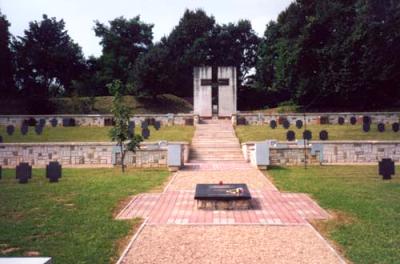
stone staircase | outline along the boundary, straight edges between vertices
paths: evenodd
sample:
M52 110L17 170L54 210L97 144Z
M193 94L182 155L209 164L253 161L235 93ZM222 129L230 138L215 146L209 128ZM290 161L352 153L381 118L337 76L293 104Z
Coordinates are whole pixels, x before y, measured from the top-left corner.
M243 154L242 154L239 141L236 136L233 128L229 120L222 120L213 119L209 120L202 120L201 123L196 126L196 130L190 147L190 154L189 158L191 162L196 161L244 161Z

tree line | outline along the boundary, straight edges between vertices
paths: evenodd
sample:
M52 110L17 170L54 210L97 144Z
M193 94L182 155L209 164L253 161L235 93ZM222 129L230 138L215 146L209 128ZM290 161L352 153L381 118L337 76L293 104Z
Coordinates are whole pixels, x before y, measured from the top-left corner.
M125 94L131 94L140 97L156 98L160 94L168 93L183 97L192 97L192 72L194 66L211 65L236 66L238 70L239 98L239 109L273 107L283 102L302 105L306 108L387 108L399 105L400 61L400 8L398 0L353 0L347 1L297 0L279 15L277 21L272 21L267 25L264 36L259 39L249 20L240 20L236 23L218 24L213 17L200 10L186 10L175 28L158 42L153 41L153 25L142 21L139 16L128 19L120 17L106 23L94 22L94 34L99 37L102 48L102 56L85 58L79 45L73 41L65 29L65 21L43 15L42 20L31 22L22 36L14 37L9 32L9 23L5 15L0 13L0 89L2 97L17 98L26 97L39 100L60 96L89 96L110 95L106 85L114 80L120 80Z

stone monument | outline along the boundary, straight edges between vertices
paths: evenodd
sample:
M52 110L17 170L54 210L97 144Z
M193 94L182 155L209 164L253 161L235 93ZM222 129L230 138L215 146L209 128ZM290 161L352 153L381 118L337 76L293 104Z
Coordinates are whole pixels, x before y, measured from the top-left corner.
M194 80L194 113L199 115L201 117L211 117L216 114L219 117L230 117L231 115L236 113L237 107L237 86L236 67L229 66L225 67L214 67L206 66L204 67L195 67L193 72Z

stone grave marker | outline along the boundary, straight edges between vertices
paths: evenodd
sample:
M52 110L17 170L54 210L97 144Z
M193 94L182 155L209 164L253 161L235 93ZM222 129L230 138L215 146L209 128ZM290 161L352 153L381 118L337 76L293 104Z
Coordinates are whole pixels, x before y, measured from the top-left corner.
M22 184L27 183L30 178L32 178L32 168L29 164L25 162L18 163L20 164L16 166L16 179L18 179L20 184Z
M271 120L270 122L270 126L273 130L274 129L277 127L277 123L276 120Z
M161 126L161 122L159 121L155 121L154 124L154 128L157 130L159 130Z
M2 178L2 166L0 166L0 181Z
M42 126L39 124L38 123L35 127L35 131L37 135L41 135L43 131L43 126Z
M368 123L363 123L363 131L365 132L369 132L370 130L370 124Z
M312 138L312 132L309 130L305 130L303 133L303 139L306 140L311 140Z
M321 116L320 119L320 124L325 125L325 124L329 124L329 120L328 116Z
M146 119L148 124L148 125L153 126L154 126L155 122L155 119L153 118L148 118Z
M52 127L56 127L58 124L58 120L55 118L54 118L50 120L50 123Z
M294 141L295 139L295 132L291 130L290 130L286 133L286 137L288 141Z
M303 127L303 123L302 120L296 120L296 126L299 130L300 129Z
M13 125L9 125L6 127L6 131L9 136L13 135L13 134L15 130L14 126Z
M319 136L320 140L324 140L322 141L328 140L328 132L326 130L322 130L321 132L320 130Z
M381 123L380 122L377 126L379 132L384 132L385 130L385 124Z
M104 121L104 126L115 126L115 120L112 118L105 118Z
M56 161L51 161L46 167L46 178L48 178L51 183L58 182L59 178L63 177L62 176L62 168L60 163Z
M392 128L393 132L398 132L400 127L399 123L396 122L392 124Z
M346 120L342 117L339 117L338 119L338 123L339 125L343 125L345 121Z
M133 136L135 133L135 122L133 121L129 121L128 126L128 132L130 137L134 137Z
M63 126L66 127L73 127L77 124L75 124L75 119L71 118L63 118L62 123L63 121Z
M357 121L356 117L352 116L350 119L350 123L353 125L354 125L358 122Z
M371 124L371 120L370 116L363 116L363 124Z
M141 133L143 138L146 139L148 139L150 135L150 129L149 131L148 127L144 128L142 128L142 133Z
M3 138L0 134L0 143L3 143Z
M285 129L288 129L290 126L290 122L286 119L285 119L282 124Z
M20 130L21 134L25 136L28 132L29 128L28 125L24 124L22 124L22 127L21 125Z
M148 124L147 120L145 120L141 122L141 127L142 129L147 128L148 128Z
M243 117L238 117L237 120L237 124L240 125L246 125L246 119Z
M383 178L383 180L388 180L392 178L391 176L395 174L395 164L393 160L389 158L385 158L380 161L378 166L379 168L379 176L380 174Z
M46 122L46 120L42 118L43 119L39 119L39 125L43 127L45 126Z

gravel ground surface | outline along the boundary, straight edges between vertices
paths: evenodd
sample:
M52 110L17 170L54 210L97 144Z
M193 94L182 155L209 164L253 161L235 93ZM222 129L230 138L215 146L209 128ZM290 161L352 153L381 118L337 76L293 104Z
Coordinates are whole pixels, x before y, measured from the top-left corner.
M260 171L249 166L249 170L242 170L234 171L236 170L214 171L178 171L175 177L169 186L167 190L195 190L196 184L201 183L214 183L216 184L222 181L225 183L246 183L250 189L276 189L276 187L269 181L266 178Z
M342 263L340 259L316 233L310 226L220 226L207 226L163 225L161 226L145 226L135 242L130 249L123 263L186 263L280 263Z

